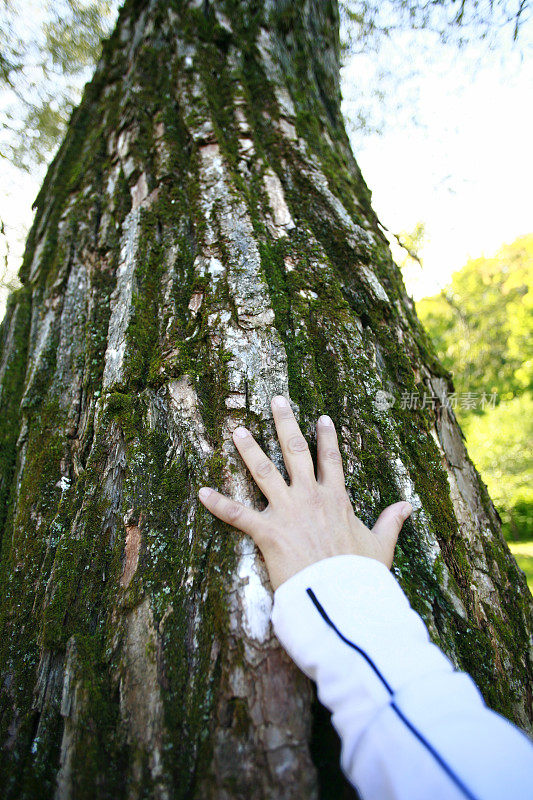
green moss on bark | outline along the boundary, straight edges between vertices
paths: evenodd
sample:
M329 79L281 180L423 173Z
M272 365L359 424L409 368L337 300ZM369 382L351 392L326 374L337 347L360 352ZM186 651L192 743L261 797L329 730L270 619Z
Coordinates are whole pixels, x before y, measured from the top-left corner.
M5 522L11 511L13 499L13 480L16 462L16 446L21 424L20 405L26 372L31 306L31 295L27 288L23 288L9 297L5 316L0 329L0 337L3 352L9 345L9 351L5 354L6 360L0 397L0 553Z

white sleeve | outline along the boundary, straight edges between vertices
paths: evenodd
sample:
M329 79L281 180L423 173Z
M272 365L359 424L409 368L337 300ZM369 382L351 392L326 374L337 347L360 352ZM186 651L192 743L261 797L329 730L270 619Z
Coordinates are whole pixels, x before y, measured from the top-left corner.
M328 558L303 569L275 590L272 622L276 636L298 666L317 683L319 699L330 711L342 744L341 767L364 800L529 800L533 795L533 746L527 737L508 721L487 707L469 675L458 671L431 640L422 619L412 608L397 581L382 562L366 557L347 555Z

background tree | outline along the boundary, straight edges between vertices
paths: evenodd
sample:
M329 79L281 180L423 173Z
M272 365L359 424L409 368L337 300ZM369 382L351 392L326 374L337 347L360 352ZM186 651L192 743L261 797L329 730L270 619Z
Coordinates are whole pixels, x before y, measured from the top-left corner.
M444 364L454 374L457 392L497 393L497 401L508 400L533 389L533 345L531 339L531 313L533 309L533 235L518 238L513 244L504 247L492 258L483 257L471 260L460 270L454 273L450 282L439 295L419 301L417 310L426 328L430 331Z
M0 44L0 87L4 90L7 101L1 110L2 136L0 142L0 155L23 169L29 170L48 160L60 143L73 108L80 101L83 82L89 78L101 51L102 38L109 33L116 4L107 0L62 0L51 2L20 5L8 0L3 0L1 9ZM28 21L28 13L34 17Z
M492 258L475 258L453 275L451 281L440 294L417 302L417 311L446 367L453 372L457 398L457 412L468 441L470 454L482 474L502 518L504 534L510 539L530 539L533 526L533 458L530 443L533 439L533 363L532 332L533 288L533 236L528 235L504 247Z
M233 427L245 423L278 465L280 461L268 406L273 393L289 394L309 440L318 414L327 409L340 431L348 490L360 519L370 524L382 507L403 497L416 509L400 536L394 570L435 641L476 680L489 703L527 729L531 727L531 595L500 533L497 515L470 461L446 398L450 386L407 297L348 142L340 112L338 7L335 2L129 0L44 182L21 273L22 287L11 298L1 332L2 531L0 612L2 616L1 773L5 797L287 798L353 796L339 775L335 739L307 681L275 643L269 624L271 598L262 564L250 541L227 529L198 506L196 489L205 482L248 503L263 503L230 441Z

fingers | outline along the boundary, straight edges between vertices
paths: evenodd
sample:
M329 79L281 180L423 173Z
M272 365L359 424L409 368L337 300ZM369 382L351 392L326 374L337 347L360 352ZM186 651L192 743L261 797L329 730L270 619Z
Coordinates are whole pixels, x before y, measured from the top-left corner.
M398 502L388 507L381 513L372 529L373 533L382 540L383 544L387 546L393 553L401 529L405 521L413 511L411 504L407 502Z
M265 454L249 432L244 427L238 427L233 434L234 442L240 454L258 486L269 501L279 498L288 488L284 479L272 462Z
M202 503L210 512L223 521L248 534L254 538L257 533L261 528L262 524L262 519L259 512L247 507L240 503L230 499L215 490L203 486L199 491L198 495Z
M317 464L318 482L322 484L334 486L345 485L345 479L343 471L342 458L340 453L336 431L333 422L329 416L323 415L318 419L317 428Z
M275 424L284 460L291 482L299 482L306 483L315 481L314 466L307 442L301 432L288 401L280 395L272 399L272 410Z

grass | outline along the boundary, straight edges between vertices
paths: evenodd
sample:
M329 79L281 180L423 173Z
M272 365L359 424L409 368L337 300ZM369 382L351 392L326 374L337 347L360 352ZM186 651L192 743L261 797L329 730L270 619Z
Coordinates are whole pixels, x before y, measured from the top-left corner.
M510 549L514 556L519 566L523 571L525 573L530 591L533 593L533 541L524 541L520 542L508 542Z

